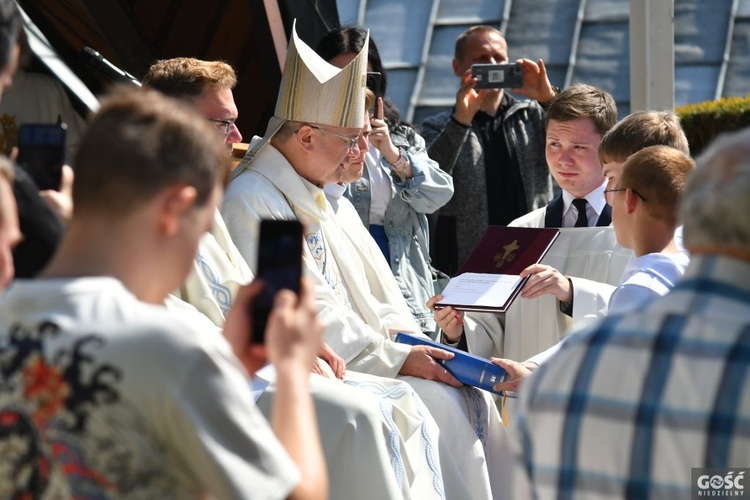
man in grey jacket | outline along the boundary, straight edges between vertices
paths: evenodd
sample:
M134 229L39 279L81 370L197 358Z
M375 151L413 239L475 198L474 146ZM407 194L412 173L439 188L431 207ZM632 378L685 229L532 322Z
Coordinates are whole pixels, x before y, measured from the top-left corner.
M505 225L518 217L547 204L553 196L553 183L545 158L545 106L557 92L548 79L545 66L541 59L537 63L527 59L516 60L524 67L523 87L513 90L534 100L520 102L502 89L474 89L477 81L471 74L471 64L484 63L500 64L508 62L507 42L499 31L491 26L474 26L461 33L456 42L453 71L462 80L453 110L428 118L423 124L423 136L428 145L428 155L440 164L441 168L453 176L455 195L437 214L432 256L434 266L452 275L459 268L479 241L489 225Z

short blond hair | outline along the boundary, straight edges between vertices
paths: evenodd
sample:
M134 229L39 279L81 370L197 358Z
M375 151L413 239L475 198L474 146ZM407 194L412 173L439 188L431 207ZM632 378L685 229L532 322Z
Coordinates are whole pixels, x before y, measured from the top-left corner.
M76 176L73 188L74 215L80 211L103 212L118 216L124 215L151 199L165 187L176 184L192 185L197 191L196 206L201 206L208 201L216 185L223 181L229 169L230 158L222 141L211 124L202 118L193 106L148 88L117 88L102 100L102 104L80 141L75 161Z
M623 164L622 172L617 185L618 189L629 188L635 191L644 199L647 212L655 219L664 221L669 227L676 228L677 224L679 202L685 189L689 177L695 167L695 163L689 155L677 149L667 146L657 145L644 148L632 154Z
M227 63L223 61L207 61L185 57L179 57L165 60L159 60L151 66L142 81L143 85L153 88L171 97L182 99L189 99L199 96L205 88L224 89L233 89L237 83L236 71Z
M602 138L598 151L598 155L601 163L617 162L622 163L632 154L646 147L658 145L669 146L689 155L690 151L687 138L682 128L679 116L671 111L637 111L627 116L615 124Z

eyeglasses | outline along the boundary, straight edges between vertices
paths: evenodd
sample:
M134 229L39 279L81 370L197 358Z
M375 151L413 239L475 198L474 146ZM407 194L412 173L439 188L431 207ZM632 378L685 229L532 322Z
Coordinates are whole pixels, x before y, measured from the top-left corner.
M609 200L608 193L618 192L625 191L629 189L645 202L649 201L648 200L638 192L634 189L630 188L621 188L617 189L614 189L604 190L603 193L605 200L608 204L611 204Z
M222 125L223 132L225 136L229 135L232 125L234 125L235 121L234 119L230 120L224 120L220 119L208 118L208 122L209 121Z
M359 135L354 138L345 136L337 133L315 125L311 124L304 124L311 128L325 132L335 136L344 141L348 144L348 152L352 152L358 145ZM300 130L298 129L295 133L296 133Z

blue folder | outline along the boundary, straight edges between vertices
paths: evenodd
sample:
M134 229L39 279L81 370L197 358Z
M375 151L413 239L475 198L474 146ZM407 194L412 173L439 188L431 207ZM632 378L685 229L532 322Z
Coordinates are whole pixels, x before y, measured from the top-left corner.
M493 386L504 381L507 373L504 369L492 363L487 359L474 355L458 349L435 342L425 335L415 335L399 332L393 339L397 342L412 345L424 345L438 348L449 351L455 354L454 358L447 360L440 360L444 367L457 379L464 384L479 388L502 396L504 392L497 392L493 390Z

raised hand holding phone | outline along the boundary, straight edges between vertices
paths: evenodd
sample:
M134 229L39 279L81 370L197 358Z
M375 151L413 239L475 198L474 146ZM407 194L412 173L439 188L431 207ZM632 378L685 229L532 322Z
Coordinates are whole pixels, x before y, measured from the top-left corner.
M302 226L300 222L295 220L261 220L260 235L258 246L258 258L256 278L262 282L262 288L253 301L252 308L252 334L251 343L263 344L265 339L265 332L270 311L273 307L276 295L280 290L287 289L299 295L300 289L302 254Z
M223 332L234 353L251 376L269 362L274 364L285 363L284 371L291 370L298 373L309 373L322 346L323 327L317 318L313 286L308 280L301 279L299 293L295 294L289 290L281 290L273 300L273 305L267 319L267 328L264 332L265 343L256 343L252 341L254 320L253 316L254 304L264 287L263 283L257 279L241 287L234 298L234 304L227 315Z
M370 117L370 124L372 128L369 137L370 143L378 149L385 156L387 160L391 159L395 160L398 156L398 149L392 143L390 137L390 132L387 124L384 119L383 102L383 97L377 97L375 105L375 115Z
M388 163L395 174L404 182L413 177L413 171L410 163L404 148L400 148L393 144L391 137L389 128L384 118L383 97L377 97L375 106L376 112L375 116L370 118L371 130L369 137L370 143L377 148Z
M72 218L73 207L72 196L72 191L74 179L74 170L68 165L62 165L62 176L59 189L51 189L43 190L39 192L40 197L44 200L51 209L66 226Z
M52 189L59 190L61 185L62 177L62 167L65 161L66 124L62 123L57 124L22 124L19 129L18 150L17 162L32 178L40 191Z
M474 64L471 68L473 77L477 80L474 89L480 89L511 88L519 88L523 86L524 68L521 64Z

